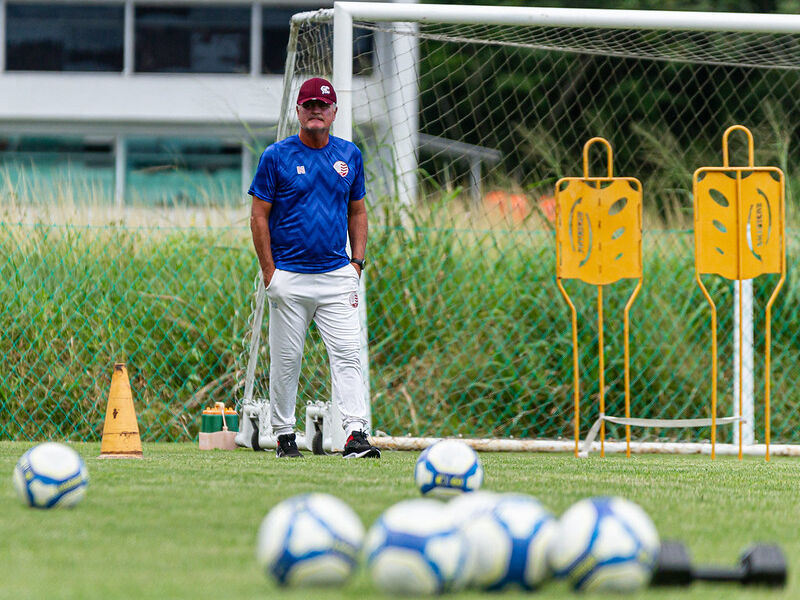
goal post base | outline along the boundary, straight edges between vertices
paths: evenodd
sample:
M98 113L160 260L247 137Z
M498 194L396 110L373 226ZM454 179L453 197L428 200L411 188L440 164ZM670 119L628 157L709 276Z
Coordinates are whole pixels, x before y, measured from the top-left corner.
M315 454L321 454L342 451L342 435L335 434L341 429L341 419L331 407L331 403L317 401L306 404L305 421L305 431L296 431L296 440L299 447L311 451ZM272 429L269 419L269 401L264 399L248 403L243 403L239 430L235 439L238 446L257 450L277 448L277 438Z
M569 453L574 452L575 445L573 440L526 440L504 439L475 439L457 438L479 452L530 452ZM694 443L684 442L630 442L631 452L635 454L694 454L711 455L711 444L707 442ZM429 437L408 437L372 436L372 444L383 450L421 451L443 438ZM780 444L770 444L770 452L771 456L800 456L800 445ZM605 452L625 454L627 444L623 441L613 441L605 440ZM716 443L717 454L734 456L738 454L739 445ZM757 444L744 447L743 454L751 456L764 456L766 449L765 444ZM600 442L592 442L591 451L600 451Z

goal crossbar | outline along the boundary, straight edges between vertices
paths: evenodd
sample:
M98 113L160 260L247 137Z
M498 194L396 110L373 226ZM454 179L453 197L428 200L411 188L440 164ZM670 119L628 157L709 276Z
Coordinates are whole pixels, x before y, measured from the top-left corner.
M511 7L477 6L407 4L338 1L334 3L334 19L345 18L379 21L433 22L448 24L466 24L571 27L592 27L596 28L739 32L758 33L800 33L800 15L779 14L725 13L682 11L643 11L612 9L591 9L532 7Z

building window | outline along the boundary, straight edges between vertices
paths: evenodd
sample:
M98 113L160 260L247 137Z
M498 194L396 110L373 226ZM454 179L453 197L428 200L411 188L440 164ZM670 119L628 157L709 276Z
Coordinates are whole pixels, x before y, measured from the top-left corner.
M113 140L106 137L68 136L42 136L22 135L0 137L0 167L3 179L7 178L12 186L20 185L20 193L30 196L38 186L67 191L65 198L74 197L74 203L93 203L112 198L114 187L114 169Z
M6 69L10 71L122 71L123 64L124 9L122 5L112 6L49 4L19 4L9 3L6 7Z
M184 73L248 73L250 62L250 7L164 7L136 6L135 11L135 71L142 72Z
M292 16L297 13L315 8L269 6L263 8L262 19L262 73L267 74L283 74L285 65ZM374 46L374 35L372 31L361 29L355 29L353 37L353 75L366 76L372 74ZM296 68L301 72L318 72L325 69L324 65L330 65L332 51L328 48L333 35L333 25L319 25L320 52L327 52L328 55L306 57L306 62L298 62Z
M71 136L24 136L0 137L0 163L16 162L39 165L47 164L53 162L70 162L77 166L88 168L103 167L113 164L112 152L113 140L103 137Z
M215 206L232 205L241 202L241 143L213 138L143 138L133 137L128 140L127 200L132 203L165 206Z
M267 74L283 74L285 65L290 27L290 21L293 14L301 12L303 8L279 7L263 7L262 20L263 29L262 36L262 73Z
M353 33L353 71L354 75L367 76L371 75L373 70L374 54L374 32L362 29L356 29Z

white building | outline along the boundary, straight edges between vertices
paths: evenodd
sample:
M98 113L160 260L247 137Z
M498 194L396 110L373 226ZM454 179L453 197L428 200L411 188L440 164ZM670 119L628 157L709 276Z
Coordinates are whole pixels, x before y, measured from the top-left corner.
M0 0L0 169L65 168L93 175L119 203L131 200L131 194L152 188L179 194L187 173L210 173L209 187L248 188L254 161L265 144L274 139L280 103L290 15L333 5L323 0L87 0Z

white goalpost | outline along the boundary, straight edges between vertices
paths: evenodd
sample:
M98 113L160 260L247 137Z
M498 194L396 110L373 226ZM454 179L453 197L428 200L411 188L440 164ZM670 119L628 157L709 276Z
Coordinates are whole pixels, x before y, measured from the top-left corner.
M456 207L430 217L436 224L469 231L470 243L483 244L487 234L496 236L489 253L504 256L508 236L495 218L513 221L518 201L523 218L510 224L515 234L528 233L523 246L538 249L551 231L546 205L556 179L579 171L581 144L595 135L613 137L622 175L642 177L651 246L659 252L662 236L673 235L661 220L672 218L687 229L691 173L706 157L719 155L718 139L734 118L748 118L763 138L778 127L792 99L778 89L793 89L800 66L800 15L734 14L690 12L335 2L333 8L293 16L277 139L296 133L292 100L305 77L330 77L338 94L338 111L332 134L359 143L368 161L368 201L384 212L371 218L371 225L409 227L409 213L447 198ZM437 438L458 435L481 450L572 451L573 441L554 427L538 426L543 434L491 435L498 429L478 399L437 400L451 428L435 423L437 408L427 410L427 423L416 413L408 382L371 364L366 283L373 275L368 269L361 281L362 355L367 403L381 402L383 416L372 436L381 448L421 449ZM239 358L238 400L242 410L240 446L275 447L268 416L268 376L263 283L256 278L248 329ZM742 415L738 415L739 387L727 386L729 414L716 420L723 425L745 421L742 437L746 454L765 454L756 434L756 365L753 280L742 282L742 318L732 309L723 359L736 381L742 364ZM710 453L709 444L691 434L651 438L644 428L707 425L704 417L708 364L684 374L670 366L695 402L690 407L679 392L658 389L664 406L647 405L651 419L627 419L643 430L631 446L633 452ZM298 406L306 431L299 444L320 453L342 450L344 442L340 416L330 403L324 352L313 342L305 361ZM526 390L517 413L498 404L493 410L512 424L536 412L536 390ZM446 372L448 357L459 354L457 344L439 349L432 334L438 354L435 378ZM741 107L723 107L715 94L742 88ZM738 427L728 443L716 444L717 454L738 452ZM800 454L797 446L772 444L772 455ZM568 422L569 406L555 403L549 412ZM408 369L420 378L419 389L431 388L423 368ZM607 452L625 452L624 442L605 442ZM586 423L587 451L599 447ZM732 285L732 307L740 306L739 285ZM664 324L651 338L670 340ZM402 415L385 409L383 403L404 406ZM404 266L382 264L382 268L400 270ZM626 421L602 415L611 424ZM778 150L766 158L781 161ZM474 231L491 231L481 238ZM554 344L553 355L564 352Z

